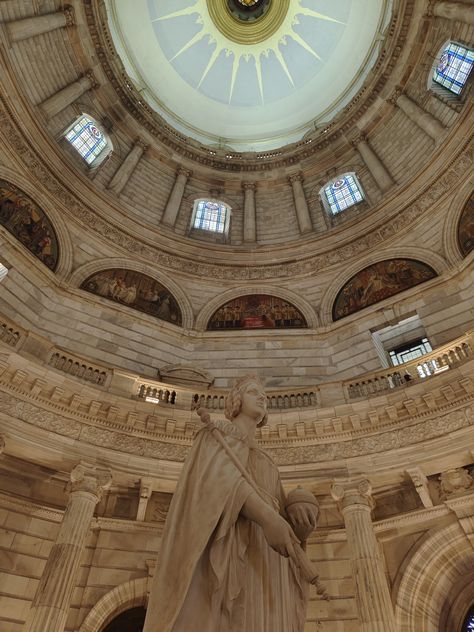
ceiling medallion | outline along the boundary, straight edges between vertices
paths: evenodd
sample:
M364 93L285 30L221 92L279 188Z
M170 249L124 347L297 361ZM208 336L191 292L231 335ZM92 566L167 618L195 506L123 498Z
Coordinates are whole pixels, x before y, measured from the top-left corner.
M248 45L258 44L271 37L282 25L287 15L291 0L207 0L208 11L215 25L223 35L230 40L239 44Z

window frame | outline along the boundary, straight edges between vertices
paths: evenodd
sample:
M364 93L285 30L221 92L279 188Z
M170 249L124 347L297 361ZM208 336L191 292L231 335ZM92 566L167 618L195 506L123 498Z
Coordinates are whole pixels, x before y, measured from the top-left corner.
M349 171L338 175L327 182L322 186L319 192L319 196L325 210L330 217L333 218L340 216L354 207L356 207L367 201L367 197L359 179L354 171ZM349 176L353 178L361 196L361 200L353 203L349 206L347 208L336 211L333 210L331 203L327 197L326 189L341 179L345 179Z
M226 240L229 234L232 209L230 205L221 199L201 197L194 200L193 209L191 216L191 220L190 224L189 233L202 236L220 238ZM196 218L199 210L199 206L202 202L207 203L209 202L217 204L225 208L225 218L223 224L223 230L221 231L213 230L195 226Z
M69 148L73 151L73 155L78 157L81 159L81 163L89 170L95 170L105 162L114 150L112 141L109 135L101 124L92 116L86 112L83 112L78 116L74 120L62 133L62 138L66 143L68 148ZM100 151L90 163L81 153L74 143L66 137L73 130L76 125L80 124L80 123L84 117L97 128L103 137L105 144Z
M450 40L445 41L438 51L430 68L427 80L427 87L434 95L439 97L444 100L456 102L463 102L466 98L470 90L474 75L474 65L459 93L455 92L435 79L435 72L436 72L443 55L450 45L460 46L466 50L474 53L474 49L469 45L456 40Z

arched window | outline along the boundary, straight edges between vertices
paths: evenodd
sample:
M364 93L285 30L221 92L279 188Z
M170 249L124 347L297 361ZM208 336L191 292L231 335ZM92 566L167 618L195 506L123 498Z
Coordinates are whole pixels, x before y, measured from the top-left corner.
M142 632L145 620L146 612L145 608L142 606L131 608L123 612L116 617L103 628L102 632Z
M356 173L347 173L339 176L321 189L320 194L324 205L326 209L335 215L346 209L363 201L364 197L362 188L355 174Z
M460 95L468 80L470 74L474 65L474 51L460 44L453 42L448 42L441 50L436 59L436 63L433 70L431 88L436 90L438 86L456 95Z
M8 269L2 264L0 262L0 281L2 281L8 273Z
M462 630L462 632L474 632L474 606L472 606L465 620Z
M113 148L110 140L105 133L103 129L90 117L86 114L82 114L68 129L64 135L66 139L75 149L89 166L95 166L103 161L106 156L109 155Z
M227 234L230 217L230 207L221 201L209 199L201 199L195 201L192 222L192 229L206 231L219 234Z

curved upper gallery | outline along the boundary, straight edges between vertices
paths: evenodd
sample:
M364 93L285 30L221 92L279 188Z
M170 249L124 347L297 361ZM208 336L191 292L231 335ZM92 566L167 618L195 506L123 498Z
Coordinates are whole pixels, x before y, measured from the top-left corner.
M456 160L465 161L472 123L469 81L459 95L449 94L446 88L433 82L433 70L450 40L471 49L472 28L455 16L450 19L421 1L393 2L390 24L379 36L378 56L361 89L330 123L309 133L302 140L269 152L234 152L224 148L209 147L179 133L151 109L126 72L109 30L110 10L104 4L75 2L63 12L61 3L52 0L42 6L39 15L13 2L3 3L1 17L6 44L4 87L6 116L26 133L32 163L48 154L48 168L65 188L50 187L49 195L65 205L64 214L71 211L70 192L76 197L70 221L79 221L101 239L111 239L149 260L164 262L179 258L176 267L190 271L211 261L229 268L229 279L236 273L235 266L247 267L249 250L254 265L266 268L252 271L253 278L275 278L276 264L289 264L298 258L298 272L310 272L362 251L411 226L431 209L419 198L429 186L438 186ZM83 137L78 126L84 114L89 121L87 131L100 136L105 150L98 153L75 150ZM216 232L214 222L219 204L228 214ZM199 211L200 201L214 203L214 210ZM327 20L319 20L323 26L337 24ZM330 202L343 198L342 206Z

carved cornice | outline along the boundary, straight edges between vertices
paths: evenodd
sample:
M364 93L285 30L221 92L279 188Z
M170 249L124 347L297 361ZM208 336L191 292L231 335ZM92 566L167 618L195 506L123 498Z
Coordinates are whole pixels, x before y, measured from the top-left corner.
M92 0L84 4L88 28L94 45L96 54L104 72L121 101L130 114L158 140L187 159L215 169L229 171L256 171L269 170L294 164L306 159L329 147L344 133L351 130L383 91L404 48L404 44L413 18L415 1L409 0L399 1L390 26L387 30L387 39L371 72L373 79L372 84L366 84L352 100L335 123L326 126L320 138L300 141L288 147L255 155L254 161L236 152L231 154L232 160L226 160L216 156L216 152L203 146L196 148L196 143L174 129L146 103L129 80L124 68L115 50L108 26L105 8L98 0Z
M358 238L331 251L304 258L295 262L252 266L222 265L204 262L196 266L196 259L183 257L154 247L127 233L119 226L103 218L68 189L49 169L46 164L21 132L21 123L16 121L4 98L0 97L0 120L2 133L14 149L17 156L21 159L31 175L35 177L55 199L61 202L70 215L86 228L125 251L130 252L169 271L178 271L196 277L241 281L262 279L268 280L316 273L333 265L345 263L383 243L387 239L406 228L431 209L434 202L452 189L472 166L474 151L473 134L464 136L464 143L457 146L457 158L447 165L444 173L438 173L434 183L424 189L416 200L397 210L391 220Z

